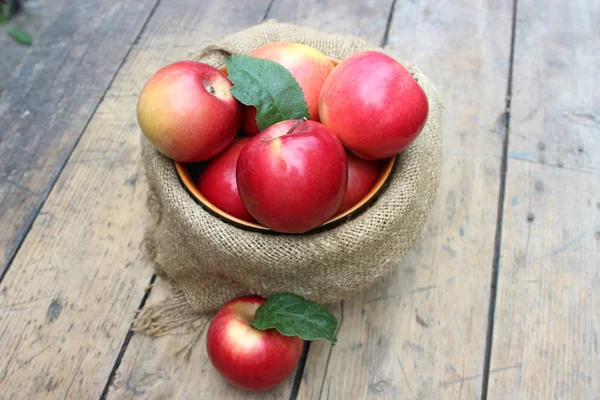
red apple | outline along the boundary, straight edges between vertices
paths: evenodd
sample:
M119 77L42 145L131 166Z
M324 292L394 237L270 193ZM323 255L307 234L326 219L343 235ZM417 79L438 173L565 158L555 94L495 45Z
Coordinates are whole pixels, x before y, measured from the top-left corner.
M228 382L245 390L258 391L271 389L286 379L294 370L301 356L304 341L298 337L284 336L274 329L263 331L254 328L250 324L254 317L256 309L267 300L257 296L244 296L231 301L222 307L211 321L207 334L207 343L208 355L212 363L217 370Z
M241 123L241 105L230 93L231 83L225 74L210 65L189 61L184 61L171 64L163 68L151 77L141 92L137 106L137 116L139 124L145 136L161 153L174 160L184 162L196 162L209 159L225 149L234 139Z
M236 139L229 147L214 158L208 161L198 180L197 186L201 193L214 205L221 210L235 217L253 223L254 219L250 214L241 199L237 188L236 171L237 161L240 153L245 144L249 142L250 138L245 137Z
M337 213L340 214L351 208L362 200L369 192L378 180L380 173L380 161L375 161L365 160L358 157L350 152L347 152L348 172L348 180L347 189L341 205Z
M425 93L418 83L402 65L392 58L379 52L366 51L357 53L341 62L328 77L323 86L319 102L319 113L322 123L337 135L345 146L361 157L367 159L381 159L389 157L402 151L413 142L424 127L428 114L428 101Z
M298 82L303 92L308 108L311 120L319 121L318 103L320 91L327 77L333 69L333 65L327 56L321 52L309 46L297 43L285 42L273 42L260 47L253 51L249 55L254 57L271 60L280 64L286 68ZM256 108L252 106L245 108L242 121L242 131L251 136L255 135L260 131L256 122Z
M237 169L237 181L241 198L251 214L262 224L275 231L287 233L302 233L320 226L336 213L342 201L347 185L347 164L345 151L340 141L323 125L314 121L291 120L278 123L268 128L252 139L242 150L239 157Z

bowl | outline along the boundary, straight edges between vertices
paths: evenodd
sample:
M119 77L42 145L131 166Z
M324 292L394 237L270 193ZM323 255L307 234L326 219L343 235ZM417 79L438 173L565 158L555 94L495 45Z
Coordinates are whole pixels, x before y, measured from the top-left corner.
M245 221L235 217L223 211L210 202L199 190L195 184L206 162L198 163L185 163L174 161L177 173L180 180L185 188L195 201L208 211L222 220L240 228L248 230L269 233L276 233L265 226L258 223ZM363 199L349 209L344 212L334 216L322 225L307 233L312 233L331 228L340 224L358 215L377 199L378 195L385 189L396 161L396 154L392 157L382 160L381 172L375 184ZM339 64L339 60L329 57L335 67ZM223 66L219 68L222 72L226 73L226 68Z

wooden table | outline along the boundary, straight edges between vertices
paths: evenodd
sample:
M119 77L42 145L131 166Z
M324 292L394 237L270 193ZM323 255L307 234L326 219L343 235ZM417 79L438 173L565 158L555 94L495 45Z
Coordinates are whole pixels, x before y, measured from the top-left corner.
M436 399L445 398L597 399L600 395L600 95L600 2L583 0L465 0L421 2L387 0L349 1L258 0L245 2L182 0L59 0L44 3L46 18L14 74L0 87L0 399L188 398L192 399L259 398L226 385L209 364L202 339L187 362L174 353L194 334L167 336L155 339L132 333L131 324L137 310L166 296L166 287L160 280L149 290L154 274L139 245L149 217L145 204L147 186L139 164L139 132L135 117L136 99L145 81L159 68L227 34L271 18L368 39L419 65L437 86L445 101L443 180L426 228L395 274L379 287L331 307L341 320L337 345L314 341L296 373L265 398L337 399L380 398Z

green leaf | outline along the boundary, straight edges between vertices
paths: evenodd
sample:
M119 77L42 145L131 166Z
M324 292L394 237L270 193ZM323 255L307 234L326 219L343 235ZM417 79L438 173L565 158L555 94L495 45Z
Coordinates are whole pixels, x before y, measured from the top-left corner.
M278 122L293 119L309 118L308 107L301 88L290 72L281 65L273 61L242 55L230 56L225 62L229 78L234 85L231 90L232 95L245 105L251 105L257 107L257 116L256 121L261 131Z
M26 45L31 45L33 42L32 36L27 32L16 28L7 28L6 31L12 38L21 44Z
M258 329L263 330L274 328L282 334L288 336L298 336L305 340L326 339L336 343L335 331L338 323L337 318L318 303L306 300L300 296L289 293L271 295L256 311L252 326Z
M5 2L7 3L0 4L0 25L2 25L6 23L10 18L11 14L11 6L10 2Z

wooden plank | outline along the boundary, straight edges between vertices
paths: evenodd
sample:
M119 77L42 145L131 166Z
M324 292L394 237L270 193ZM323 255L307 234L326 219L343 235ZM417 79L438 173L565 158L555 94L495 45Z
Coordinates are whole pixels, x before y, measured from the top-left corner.
M7 26L16 27L23 29L32 34L35 43L37 44L38 40L48 40L44 36L40 37L39 33L48 28L52 23L56 23L55 19L57 14L64 9L64 4L69 0L54 0L51 7L45 6L39 2L33 5L30 1L29 4L25 4L24 10L13 16ZM21 45L5 33L0 34L0 47L2 50L2 57L0 60L0 95L7 84L9 79L27 56L32 47Z
M460 1L431 3L397 1L389 35L389 49L399 57L416 63L437 87L445 102L444 129L444 157L441 183L437 198L423 233L396 273L379 286L338 305L335 311L341 319L337 345L333 346L323 342L315 342L311 346L299 395L301 399L332 398L476 398L480 396L484 363L489 299L500 176L506 90L509 64L512 10L508 1Z
M391 0L346 1L340 0L327 1L315 0L303 1L289 0L275 0L269 13L269 18L273 18L280 22L288 22L310 27L329 33L352 35L366 39L374 44L378 44L383 40L392 4Z
M600 6L597 2L577 1L544 1L524 0L518 2L507 178L501 253L489 385L489 398L540 398L587 399L598 398L600 391L600 354L598 348L600 296L600 276L598 270L600 263L600 84L596 69L600 62L600 43L597 39L597 22L600 18Z
M131 120L131 109L118 108L115 97L134 104L135 96L117 86L102 104L102 111L86 132L44 205L0 287L0 397L8 399L23 398L89 398L102 392L152 272L138 250L145 223L144 186L138 178L138 136L123 134L135 128L135 122ZM118 33L130 33L124 22L140 29L152 10L119 8L113 4L111 12L123 12L122 16L111 18L113 33L104 38L92 39L84 35L81 40L91 40L90 46L107 47L101 40L114 40L116 51L127 39L114 37ZM84 102L83 96L93 97L96 90L105 90L93 83L64 104L77 100ZM74 114L72 123L68 118L70 112L65 111L55 127L75 124L81 117ZM81 57L87 71L95 71L90 62L104 63L94 58ZM99 28L92 25L84 29L92 34ZM67 77L61 76L55 80L66 85ZM87 43L73 46L87 48ZM93 12L104 11L100 7Z
M507 193L503 226L502 257L499 274L489 390L489 398L532 398L591 399L600 394L600 356L598 348L598 321L600 276L598 270L600 263L600 174L589 174L518 160L510 160L507 180Z
M600 169L600 106L599 81L597 77L597 67L600 63L600 42L598 38L598 22L600 18L600 3L583 0L574 1L556 0L549 2L538 0L519 0L516 36L514 78L509 157L522 160L597 173Z
M207 332L203 332L191 354L190 360L186 363L181 355L177 355L177 350L185 347L197 333L185 333L153 339L135 333L128 346L107 397L110 399L138 397L147 398L197 398L199 392L203 398L234 399L270 398L274 399L289 398L294 386L294 374L278 387L266 393L253 394L239 390L227 384L221 379L208 360L205 345ZM270 17L276 16L280 22L295 22L301 25L311 25L319 29L318 19L324 18L324 24L329 24L329 31L350 34L348 20L353 20L356 25L365 25L369 15L359 13L346 16L344 24L337 27L331 25L329 9L338 10L344 5L342 1L324 4L317 2L302 3L310 20L287 18L278 12L282 9L277 0L272 4ZM168 290L161 280L152 291L147 305L158 302L167 295ZM380 27L375 43L379 42L384 36L387 15L382 15L383 24L374 23ZM377 3L371 2L370 7L389 10L392 1L387 0ZM290 2L284 1L284 5L291 6ZM245 10L244 15L254 15Z
M56 3L59 8L51 22L36 35L36 42L13 76L6 84L0 98L0 157L2 164L0 171L0 223L2 230L0 237L0 277L13 257L92 114L143 26L157 0L145 0L133 2L115 2L111 0L70 0Z

